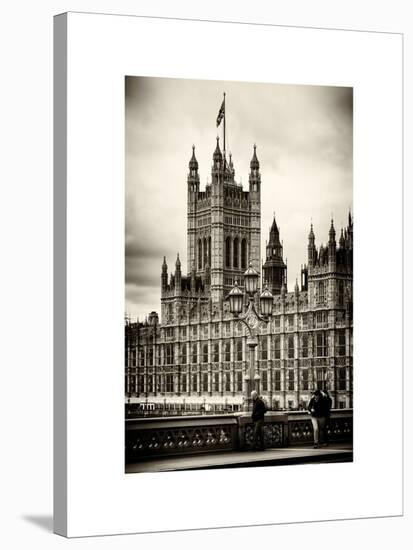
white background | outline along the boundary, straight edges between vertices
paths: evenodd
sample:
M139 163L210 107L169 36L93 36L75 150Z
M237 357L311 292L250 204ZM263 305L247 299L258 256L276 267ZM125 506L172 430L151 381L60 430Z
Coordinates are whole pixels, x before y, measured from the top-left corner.
M236 544L245 548L257 542L314 548L320 545L319 537L327 541L334 540L337 548L347 548L360 542L360 536L367 537L370 546L384 548L404 535L405 541L397 543L400 548L408 548L407 535L411 519L410 490L406 496L405 518L295 525L199 532L115 537L66 541L51 534L51 429L52 425L51 302L51 276L52 214L51 210L52 92L51 70L52 66L52 14L68 10L115 11L111 2L44 3L36 10L28 5L17 4L12 12L3 12L1 22L2 51L8 78L4 78L1 90L2 162L1 184L6 193L2 201L1 223L3 268L1 289L2 327L2 435L2 481L1 539L6 548L33 546L51 548L63 544L120 548L141 545L155 547L166 544L178 547L208 547L212 544ZM189 17L247 20L291 24L413 32L407 28L407 2L382 7L364 1L363 7L355 3L289 3L288 10L274 3L271 12L260 9L260 3L237 4L228 2L219 7L210 1L202 10L175 1L173 9L159 2L155 4L116 2L116 12ZM388 275L383 282L383 299L389 299L400 281L392 279L392 250L387 248ZM410 89L410 33L406 38L406 98ZM406 350L405 386L412 385L408 368L410 355ZM409 164L406 170L406 208L411 207L408 185L410 170ZM406 124L406 151L411 150L410 124ZM406 465L410 457L411 438L406 440ZM377 396L377 413L372 420L376 420L381 411L381 396ZM383 211L383 226L377 229L378 239L387 226ZM406 121L410 123L410 103L406 103ZM385 444L377 442L377 453L383 452ZM406 257L407 278L410 274L410 258ZM409 472L406 468L406 485L410 483ZM377 492L381 490L381 479L377 479ZM406 305L411 294L406 287ZM405 331L412 330L408 318ZM411 222L406 215L407 231ZM406 414L412 411L407 402ZM245 501L246 509L253 504Z

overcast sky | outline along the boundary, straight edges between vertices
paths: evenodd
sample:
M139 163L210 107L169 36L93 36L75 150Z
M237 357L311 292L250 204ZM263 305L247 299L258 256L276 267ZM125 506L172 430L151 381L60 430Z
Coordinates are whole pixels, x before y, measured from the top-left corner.
M341 227L346 223L348 212L352 207L353 117L351 88L225 82L133 77L126 78L126 312L142 321L151 310L160 311L160 275L163 256L167 257L169 273L174 270L176 254L180 254L183 274L187 273L186 211L188 163L195 143L202 189L211 178L212 155L216 145L216 135L222 136L222 124L217 130L216 121L224 90L226 94L226 120L227 152L232 152L237 181L248 189L249 162L256 142L262 180L261 239L262 257L265 257L265 245L274 212L284 247L284 258L288 258L288 290L292 291L302 263L307 261L308 233L312 219L317 246L327 241L330 222L333 215L338 238Z

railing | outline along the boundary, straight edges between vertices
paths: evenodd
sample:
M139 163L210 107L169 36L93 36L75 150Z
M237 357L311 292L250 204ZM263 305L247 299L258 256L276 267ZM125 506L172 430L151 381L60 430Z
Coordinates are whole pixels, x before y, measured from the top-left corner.
M199 416L185 416L164 418L126 419L125 446L125 457L127 463L135 462L142 458L224 451L249 450L253 443L253 424L249 413L236 413L223 415ZM264 440L266 448L277 448L295 445L311 444L313 440L313 431L310 416L305 412L295 411L282 412L270 411L265 415L264 430ZM353 433L353 409L341 409L332 411L327 427L329 441L352 441Z
M126 462L130 462L146 456L197 453L204 452L233 450L237 447L238 427L237 418L233 415L216 415L208 417L188 417L190 416L159 419L154 418L126 420L125 448L126 456Z
M288 413L288 441L289 445L295 445L309 443L313 443L313 434L312 423L309 415L305 412L298 411ZM353 418L352 409L338 409L332 411L329 421L327 423L327 434L330 441L351 441L353 436Z

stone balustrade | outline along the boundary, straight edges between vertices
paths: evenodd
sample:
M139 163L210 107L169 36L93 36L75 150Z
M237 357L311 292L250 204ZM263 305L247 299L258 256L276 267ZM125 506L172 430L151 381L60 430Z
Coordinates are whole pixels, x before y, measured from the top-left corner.
M250 415L246 413L237 413L221 415L126 419L125 458L127 463L135 462L142 458L224 451L247 450L252 447L253 433L253 426ZM269 411L265 416L264 435L266 448L272 448L311 444L313 440L313 431L310 417L306 412L296 411L283 412ZM330 441L351 441L353 436L353 409L332 410L328 431Z

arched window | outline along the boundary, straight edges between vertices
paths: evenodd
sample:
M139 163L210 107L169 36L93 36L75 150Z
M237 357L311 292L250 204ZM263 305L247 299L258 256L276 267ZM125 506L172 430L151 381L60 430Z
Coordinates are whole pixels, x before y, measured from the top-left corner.
M226 267L230 267L231 248L231 241L230 237L227 237L225 241L225 265Z
M208 261L210 268L212 264L211 253L211 237L209 237L208 240Z
M239 242L238 238L235 238L233 244L233 266L234 268L238 268L239 266Z
M206 238L204 238L203 245L203 261L204 269L208 262L208 242Z
M241 267L242 269L246 269L247 265L247 244L246 239L242 239L241 244Z
M202 269L202 241L203 240L199 239L198 244L198 269Z

